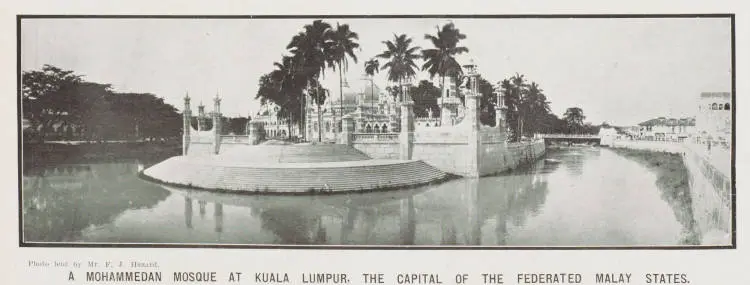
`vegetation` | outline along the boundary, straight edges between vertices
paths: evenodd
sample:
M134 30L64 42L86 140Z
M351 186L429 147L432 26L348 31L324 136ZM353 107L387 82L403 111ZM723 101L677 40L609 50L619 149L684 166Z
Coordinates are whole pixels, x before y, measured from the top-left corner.
M422 59L425 61L422 67L422 71L427 70L431 79L436 75L440 76L441 80L440 92L444 92L446 76L460 76L462 72L461 66L455 58L455 56L469 51L468 48L457 46L459 41L466 38L466 35L462 34L455 27L453 23L443 25L442 29L438 28L437 35L432 35L426 34L425 39L430 40L435 47L431 49L426 49L422 51Z
M83 77L69 70L65 70L46 64L41 70L26 71L22 72L22 104L23 116L29 123L25 138L35 140L77 140L96 141L119 140L154 140L178 138L181 134L182 122L181 116L173 106L165 103L163 99L148 93L118 93L113 91L110 85L85 81Z
M403 81L416 77L415 67L416 69L417 67L415 60L421 57L415 53L421 48L416 46L411 46L412 39L407 37L405 34L395 35L393 41L383 41L383 44L386 45L386 50L376 57L388 60L381 68L383 70L387 70L387 76L389 81L397 83L398 90L395 94L400 95L403 88ZM405 99L401 95L399 101L403 101Z
M293 37L287 48L292 55L283 57L281 64L275 63L277 69L261 78L259 91L256 96L264 104L272 102L281 107L277 115L290 122L301 122L304 94L315 95L314 102L319 108L327 98L317 87L319 76L323 76L327 67L339 72L339 96L343 102L343 74L348 68L348 59L358 62L355 51L359 49L359 35L351 30L347 24L336 24L335 28L321 19L304 26L303 31ZM436 28L436 34L425 34L424 38L432 44L431 48L423 49L413 44L412 38L404 34L394 34L392 39L384 41L385 50L364 63L364 71L371 81L379 70L387 70L387 80L395 84L384 89L397 101L403 100L402 92L404 83L417 77L418 66L417 61L422 60L421 71L426 71L432 80L437 75L440 79L440 86L435 87L431 81L422 80L407 92L415 102L414 111L417 117L426 117L431 111L434 117L440 115L438 99L444 91L446 77L462 83L463 73L457 56L469 52L468 48L458 44L467 37L452 22ZM539 83L529 80L522 74L517 73L493 85L489 79L479 77L477 86L480 96L480 119L483 124L495 126L495 110L499 102L498 96L502 96L506 124L512 141L517 141L524 137L529 137L536 133L597 133L599 127L584 122L583 110L577 107L568 108L562 119L551 113L550 103ZM464 96L459 89L455 96L463 100ZM334 121L338 121L334 109Z

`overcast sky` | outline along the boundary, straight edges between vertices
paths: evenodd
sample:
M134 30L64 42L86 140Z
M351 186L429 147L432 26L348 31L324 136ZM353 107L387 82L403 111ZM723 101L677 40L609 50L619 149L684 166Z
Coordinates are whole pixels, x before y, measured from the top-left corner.
M359 36L358 64L350 63L350 69L345 75L354 88L362 87L363 62L384 50L382 41L392 39L394 33L409 35L419 47L430 48L432 44L423 38L425 33L435 34L436 26L452 21L468 38L460 43L471 51L458 59L462 64L473 58L483 77L495 83L518 72L539 84L551 102L552 111L560 116L569 107L582 107L588 121L598 124L604 121L619 125L630 125L658 116L694 116L698 95L704 91L731 91L731 48L729 19L700 19L334 19L325 19L330 23L348 23ZM217 91L223 99L222 110L226 116L254 114L260 106L255 97L259 76L273 70L273 62L280 60L291 37L312 19L25 19L22 24L22 70L31 70L49 64L81 74L89 81L112 84L116 91L153 93L181 109L181 99L187 90L196 104L202 100L207 106ZM324 83L338 95L338 74L328 69ZM385 85L385 70L376 77L376 84ZM426 72L419 72L420 78L427 78Z

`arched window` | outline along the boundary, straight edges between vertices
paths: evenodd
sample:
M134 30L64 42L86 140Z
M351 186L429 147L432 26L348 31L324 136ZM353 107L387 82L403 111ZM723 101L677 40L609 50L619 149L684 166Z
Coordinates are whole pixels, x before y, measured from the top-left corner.
M382 133L387 133L388 131L387 126L384 124L382 127Z
M716 110L718 109L718 105L717 103L713 103L712 105L711 103L711 110Z
M372 127L368 124L367 126L366 124L365 131L367 133L371 133L372 131Z
M730 104L729 103L725 103L724 106L724 110L731 110Z

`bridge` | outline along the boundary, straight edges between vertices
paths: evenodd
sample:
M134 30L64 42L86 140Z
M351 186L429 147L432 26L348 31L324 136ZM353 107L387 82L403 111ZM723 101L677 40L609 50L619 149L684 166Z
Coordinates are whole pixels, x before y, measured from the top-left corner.
M581 143L601 143L601 136L597 135L585 134L535 134L534 137L538 139L543 139L545 142L545 144L549 144L552 142L558 142Z

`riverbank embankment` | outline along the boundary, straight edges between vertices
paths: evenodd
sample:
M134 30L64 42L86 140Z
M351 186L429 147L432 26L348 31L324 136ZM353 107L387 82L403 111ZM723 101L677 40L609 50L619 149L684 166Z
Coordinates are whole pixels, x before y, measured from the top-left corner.
M94 142L72 143L24 143L22 146L22 155L24 167L30 166L87 163L111 162L130 159L159 160L180 154L181 150L181 146L179 142L160 142Z
M701 237L696 225L694 217L692 196L690 191L689 176L690 174L680 154L660 151L654 151L642 149L612 148L613 151L618 154L641 164L653 171L656 175L656 182L657 186L661 191L661 196L671 207L677 219L683 226L685 230L682 237L681 244L694 245L700 244Z
M699 145L683 143L656 143L663 147L653 148L648 143L630 142L625 145L621 144L614 148L614 151L641 162L657 171L657 181L665 191L665 199L671 203L676 201L677 209L689 206L695 225L695 232L699 234L700 244L705 245L731 245L732 219L732 179L730 169L731 151L722 149L705 150ZM686 184L690 195L677 194L682 192ZM674 195L683 195L681 199L674 201ZM678 217L686 214L676 210Z

